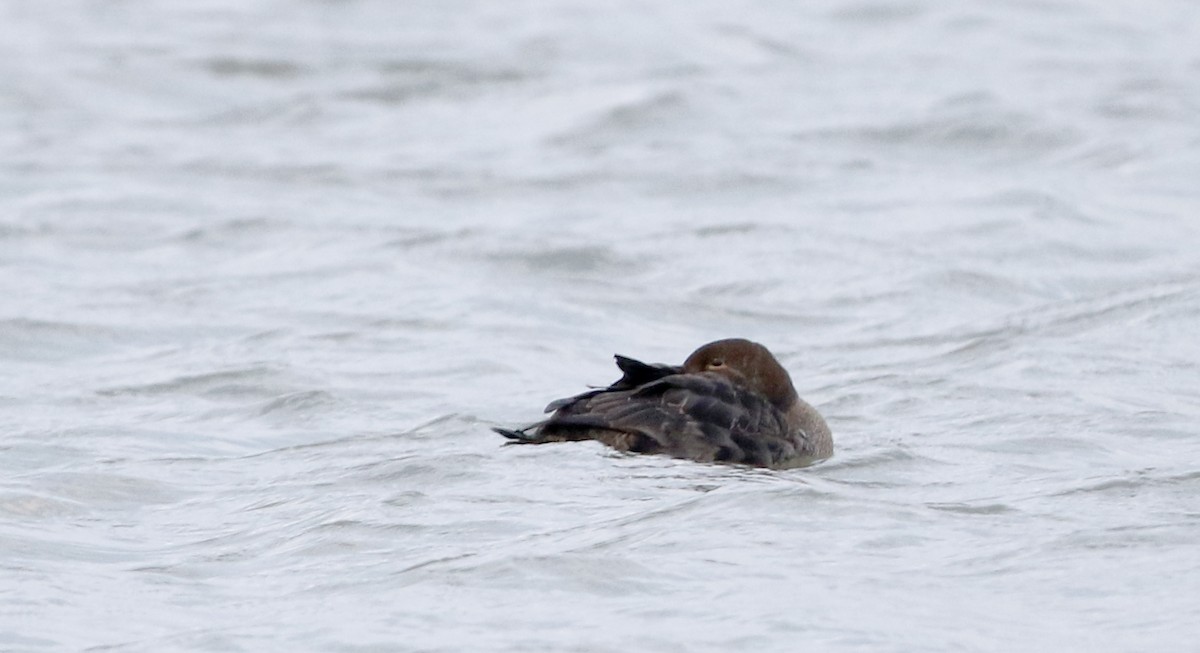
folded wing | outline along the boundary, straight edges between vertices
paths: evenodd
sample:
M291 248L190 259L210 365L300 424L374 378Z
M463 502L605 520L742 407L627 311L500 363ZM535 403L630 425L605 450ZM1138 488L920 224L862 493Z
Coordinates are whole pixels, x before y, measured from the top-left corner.
M643 453L660 453L701 461L718 461L770 466L796 454L796 443L782 413L761 396L736 386L724 376L708 372L684 374L678 367L649 365L618 356L624 377L607 388L595 390L552 403L548 409L554 413L545 421L517 431L496 429L514 441L531 443L593 439L601 441L619 450Z

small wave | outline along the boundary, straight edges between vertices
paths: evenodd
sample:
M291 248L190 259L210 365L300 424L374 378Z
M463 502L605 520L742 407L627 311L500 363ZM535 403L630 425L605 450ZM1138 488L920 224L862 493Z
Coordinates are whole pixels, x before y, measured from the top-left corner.
M337 404L337 399L332 393L321 390L309 390L289 393L275 398L260 405L256 411L258 415L263 416L279 413L303 414L329 408Z
M22 318L0 319L0 358L30 361L58 361L87 357L103 353L111 349L113 344L127 337L130 331L95 324Z
M218 77L255 77L267 79L291 79L312 73L311 67L296 61L284 59L222 56L215 56L201 60L198 64Z
M550 144L558 146L589 149L612 146L627 139L638 131L657 128L664 124L680 122L688 106L684 93L672 90L654 90L640 86L628 86L614 89L609 93L590 98L587 104L572 104L573 108L580 113L572 124L547 139ZM584 98L570 98L575 101Z
M932 502L924 504L929 508L940 511L972 515L994 515L1020 512L1015 508L1003 503L986 503L980 504L957 502Z
M1156 475L1147 470L1131 472L1125 476L1114 478L1088 479L1071 487L1052 492L1049 496L1064 497L1072 496L1115 493L1125 495L1147 488L1163 488L1184 485L1200 484L1200 471L1175 474Z
M0 493L0 514L4 514L15 519L32 519L73 515L86 512L85 506L77 501L23 493Z
M796 134L795 138L800 141L849 142L859 147L876 148L915 148L938 152L991 157L1002 156L1039 156L1060 151L1078 144L1082 137L1071 128L1043 122L1028 114L994 107L954 107L937 117L919 120L902 120L880 125L855 125L806 131Z
M470 97L490 92L494 89L525 83L537 77L537 73L531 68L490 67L486 63L412 59L383 62L374 67L380 77L373 83L342 94L347 99L390 105L404 104L417 100L439 97Z
M247 367L199 374L178 376L165 381L114 387L98 390L97 394L104 396L150 396L170 394L190 394L217 397L226 397L269 396L275 394L271 386L277 384L281 376L279 370L266 366L257 365Z

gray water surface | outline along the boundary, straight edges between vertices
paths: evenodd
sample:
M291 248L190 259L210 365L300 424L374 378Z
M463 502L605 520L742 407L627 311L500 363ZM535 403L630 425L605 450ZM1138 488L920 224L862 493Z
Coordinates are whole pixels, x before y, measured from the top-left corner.
M819 2L689 3L281 1L64 2L0 4L0 651L1188 651L1200 635L1200 32L1200 4L1178 1ZM616 379L612 353L676 364L702 342L736 335L769 345L835 431L836 457L812 468L778 472L615 453L593 442L507 448L488 428L531 422L549 400Z

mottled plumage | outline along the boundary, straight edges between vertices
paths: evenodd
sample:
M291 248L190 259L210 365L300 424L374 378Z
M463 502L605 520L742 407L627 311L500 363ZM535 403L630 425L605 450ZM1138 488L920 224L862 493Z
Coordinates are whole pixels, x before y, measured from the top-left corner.
M624 376L610 386L552 402L545 411L553 414L546 420L520 430L494 429L519 444L595 439L622 451L663 454L705 462L728 462L770 467L796 466L833 455L830 430L816 410L798 397L788 374L764 346L746 340L730 339L709 343L690 355L682 366L650 365L618 355L615 359Z

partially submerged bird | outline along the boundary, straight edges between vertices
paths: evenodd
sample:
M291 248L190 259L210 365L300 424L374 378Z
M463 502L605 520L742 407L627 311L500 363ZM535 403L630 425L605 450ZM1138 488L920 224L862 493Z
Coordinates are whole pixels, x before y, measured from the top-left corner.
M648 364L619 355L614 357L624 376L609 386L550 403L544 412L553 413L548 419L518 430L493 429L516 443L530 444L595 439L621 451L662 454L704 462L725 462L777 468L803 465L832 456L832 434L818 411L799 397L787 372L763 345L743 339L725 339L706 344L691 354L681 366Z

